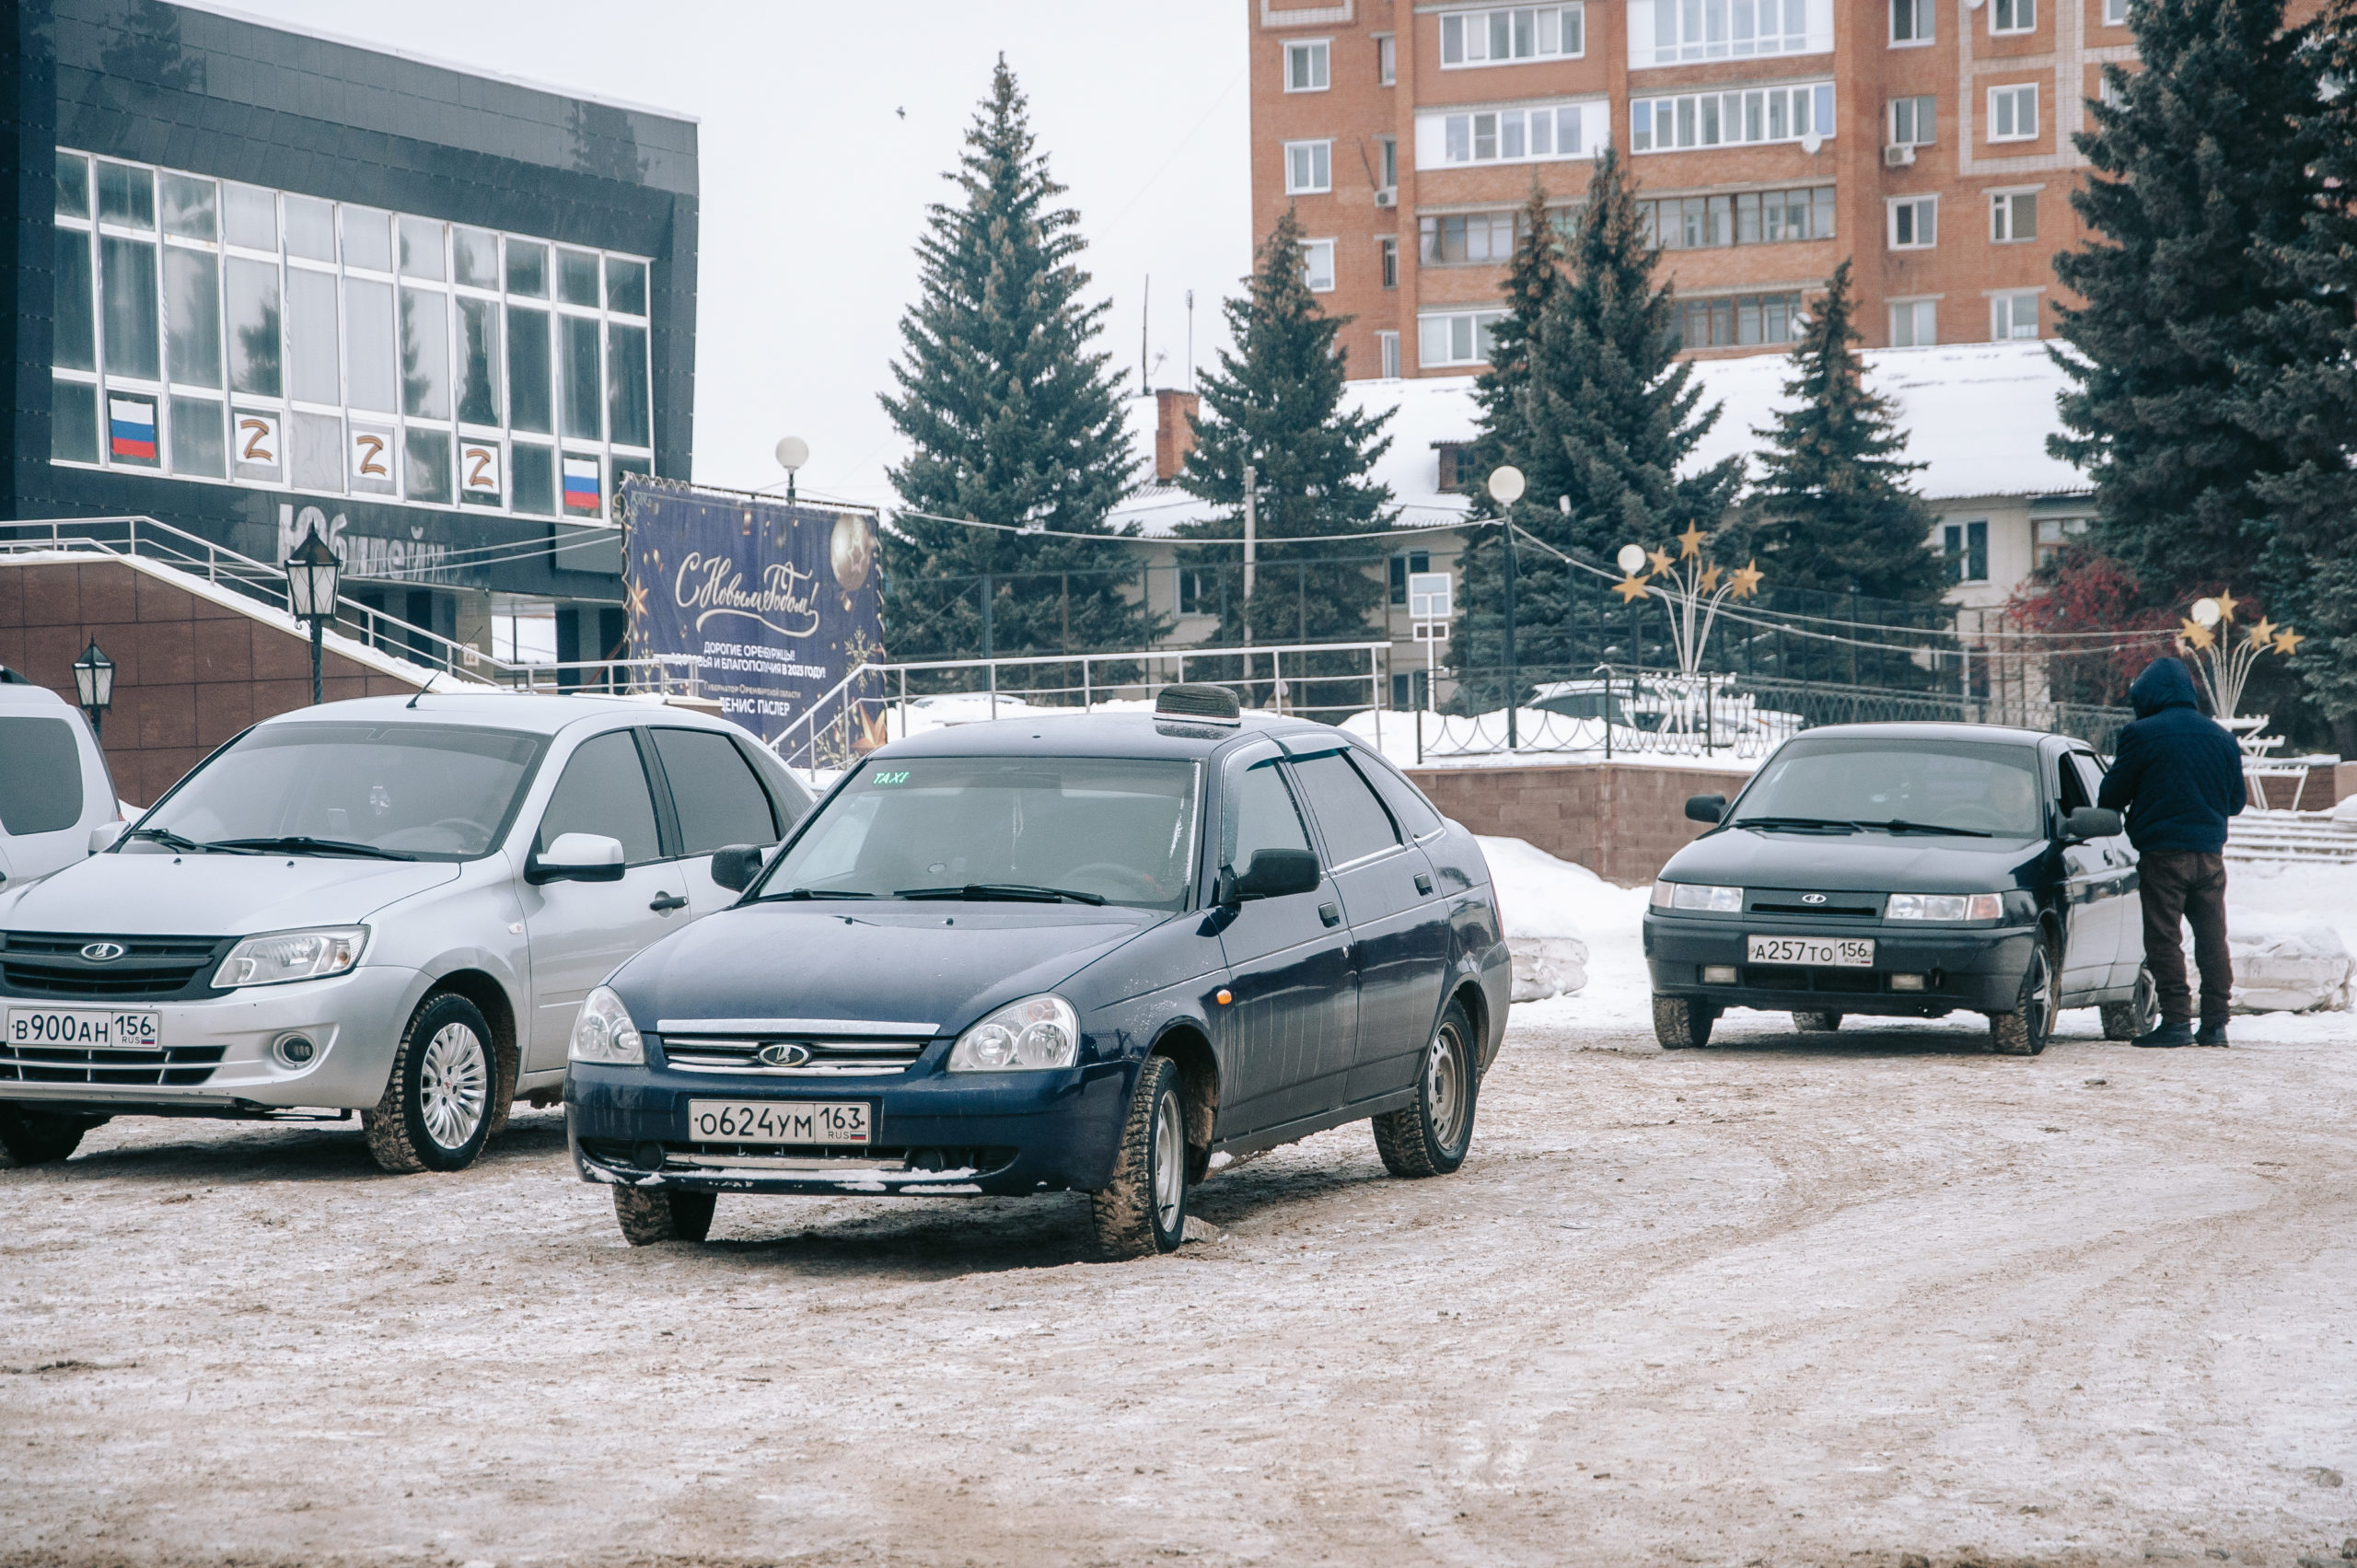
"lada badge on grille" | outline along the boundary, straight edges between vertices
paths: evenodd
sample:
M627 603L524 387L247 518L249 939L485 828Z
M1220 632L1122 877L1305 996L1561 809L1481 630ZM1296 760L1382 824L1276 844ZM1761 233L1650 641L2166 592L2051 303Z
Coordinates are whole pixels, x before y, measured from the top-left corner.
M87 944L80 948L80 955L84 959L94 962L110 962L125 956L127 949L122 944L104 941Z
M777 1067L797 1067L807 1064L812 1058L813 1052L807 1045L800 1042L772 1042L762 1046L755 1054L757 1060L766 1065Z
M1827 894L1812 892L1802 895L1801 901L1806 904L1815 905L1821 905L1827 902Z

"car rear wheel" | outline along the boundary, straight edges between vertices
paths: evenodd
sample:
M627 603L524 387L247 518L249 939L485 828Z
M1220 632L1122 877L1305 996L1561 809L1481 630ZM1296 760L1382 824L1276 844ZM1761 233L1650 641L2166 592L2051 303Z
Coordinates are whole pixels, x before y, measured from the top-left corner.
M1795 1011L1792 1016L1795 1028L1804 1032L1832 1032L1837 1031L1843 1018L1843 1014L1829 1011Z
M634 1247L674 1241L702 1242L708 1237L717 1201L713 1192L617 1186L613 1191L617 1220L627 1242Z
M2034 945L2031 959L2025 971L2014 1010L1990 1016L1991 1048L1998 1053L2024 1056L2040 1054L2048 1043L2059 1000L2059 974L2051 959L2048 943L2042 940Z
M87 1132L103 1123L106 1118L63 1114L17 1104L0 1103L0 1166L22 1167L63 1161L73 1154Z
M1656 996L1653 1000L1654 1019L1657 1040L1664 1050L1699 1048L1707 1044L1719 1010L1714 1005L1685 999Z
M1098 1257L1112 1261L1173 1251L1184 1238L1188 1156L1179 1074L1171 1060L1158 1056L1146 1059L1132 1092L1111 1182L1090 1197L1093 1242Z
M2156 1028L2159 1019L2156 987L2149 968L2140 968L2133 996L2130 1001L2102 1004L2099 1010L2104 1037L2111 1040L2131 1040Z
M380 1102L363 1118L371 1155L388 1172L455 1171L470 1165L481 1153L494 1124L493 1105L500 1078L490 1029L480 1010L462 995L445 993L428 998L414 1015L404 1035Z
M1451 1002L1424 1055L1415 1103L1372 1119L1378 1152L1387 1170L1396 1177L1417 1179L1449 1174L1459 1168L1470 1146L1480 1078L1474 1069L1470 1020L1460 1004Z

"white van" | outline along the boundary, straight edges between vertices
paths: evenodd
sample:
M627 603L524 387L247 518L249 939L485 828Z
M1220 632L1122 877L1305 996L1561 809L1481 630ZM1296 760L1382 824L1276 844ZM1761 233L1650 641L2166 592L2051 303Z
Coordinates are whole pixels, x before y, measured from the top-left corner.
M81 711L47 688L31 682L14 670L0 666L0 888L16 887L87 856L94 830L121 818L108 766Z
M737 898L710 876L715 850L776 843L810 804L799 782L738 726L696 711L625 698L500 694L369 698L304 709L260 723L212 754L106 850L20 889L0 889L0 1155L19 1165L66 1157L88 1128L123 1113L260 1119L359 1111L372 1154L388 1170L459 1169L474 1160L518 1097L552 1104L562 1090L573 1019L588 990L643 947Z

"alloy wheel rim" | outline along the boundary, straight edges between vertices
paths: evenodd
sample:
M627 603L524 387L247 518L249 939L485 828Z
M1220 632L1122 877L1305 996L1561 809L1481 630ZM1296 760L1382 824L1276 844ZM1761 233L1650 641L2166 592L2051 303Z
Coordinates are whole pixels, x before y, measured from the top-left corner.
M2045 1037L2056 1010L2054 1006L2055 972L2042 947L2036 951L2033 974L2034 985L2030 1007L2025 1010L2029 1014L2030 1036L2035 1040Z
M1463 1051L1454 1028L1444 1027L1436 1037L1430 1054L1427 1071L1426 1094L1430 1119L1435 1138L1443 1150L1454 1151L1461 1139L1466 1110Z
M420 1105L426 1133L445 1150L462 1148L481 1127L488 1102L488 1064L481 1040L463 1023L450 1023L435 1033L427 1044L421 1065Z
M1155 1112L1153 1182L1157 1225L1164 1235L1171 1234L1179 1224L1184 1194L1184 1137L1176 1094L1166 1093L1159 1098Z

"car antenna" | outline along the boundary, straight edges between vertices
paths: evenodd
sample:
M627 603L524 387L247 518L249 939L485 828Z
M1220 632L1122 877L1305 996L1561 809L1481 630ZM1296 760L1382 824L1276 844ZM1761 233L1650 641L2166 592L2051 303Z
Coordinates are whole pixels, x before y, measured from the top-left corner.
M405 705L405 709L415 709L420 699L429 692L435 680L438 679L438 671L429 677L428 681L418 691Z

